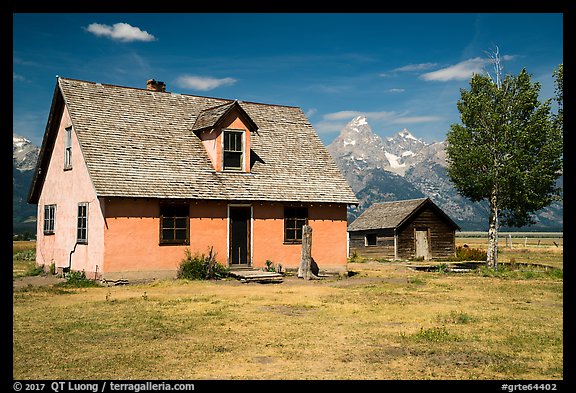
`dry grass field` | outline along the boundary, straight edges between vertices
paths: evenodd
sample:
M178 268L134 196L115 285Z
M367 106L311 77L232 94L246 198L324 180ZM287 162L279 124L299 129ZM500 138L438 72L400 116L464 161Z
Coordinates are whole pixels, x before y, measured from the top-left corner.
M490 274L480 271L458 273L412 270L409 263L393 262L350 263L351 277L306 281L289 275L279 284L242 283L234 279L211 281L168 280L114 287L72 288L61 286L26 286L13 290L13 378L18 379L48 379L299 380L429 380L563 380L563 294L562 253L554 245L537 249L502 251L500 258L549 265L558 269L527 269Z

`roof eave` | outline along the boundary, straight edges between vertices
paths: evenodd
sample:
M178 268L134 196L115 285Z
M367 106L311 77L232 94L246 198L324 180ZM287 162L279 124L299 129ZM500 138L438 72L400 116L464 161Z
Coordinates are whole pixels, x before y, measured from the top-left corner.
M41 190L45 179L46 173L51 157L51 153L53 149L57 133L57 129L55 130L57 126L65 104L61 89L57 80L54 92L51 106L47 122L41 147L33 176L27 198L27 202L31 204L37 204L39 199Z

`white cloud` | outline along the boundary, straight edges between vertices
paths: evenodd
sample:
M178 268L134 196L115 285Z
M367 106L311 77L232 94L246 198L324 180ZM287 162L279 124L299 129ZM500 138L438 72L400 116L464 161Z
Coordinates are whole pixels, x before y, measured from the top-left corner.
M405 113L383 111L367 112L347 110L346 111L342 111L330 113L323 115L322 120L314 124L314 127L318 133L326 133L339 132L349 121L358 116L365 116L371 124L380 122L391 123L396 118L405 115Z
M388 89L387 91L393 93L400 93L405 91L405 89L399 88L390 88L392 89Z
M429 69L434 67L438 64L436 63L422 63L418 64L409 64L392 70L392 72L402 72L415 71L419 71Z
M26 79L22 75L16 74L14 71L13 74L13 81L25 81Z
M468 80L475 74L485 74L487 73L484 67L493 63L492 58L487 58L475 57L447 67L420 75L419 78L424 80L431 81ZM502 55L500 58L501 62L510 61L518 57L517 55ZM429 65L434 63L425 63Z
M351 119L356 116L364 114L362 113L364 112L354 111L338 111L340 112L329 113L323 116L324 120L334 120Z
M92 23L85 29L89 32L97 36L101 36L124 42L139 41L153 41L157 39L147 32L142 30L127 23L117 23L111 26L97 23Z
M488 59L485 59L478 57L469 59L448 67L420 75L420 78L429 81L467 80L474 74L481 74L485 73L483 67L492 60Z
M331 133L340 132L343 127L345 127L348 122L349 121L321 121L314 124L314 128L317 132L321 134L324 133Z
M330 113L323 115L322 120L314 124L314 127L318 133L330 133L339 132L350 121L357 116L365 116L371 126L378 128L386 127L386 125L409 124L436 122L444 120L444 118L439 116L408 116L408 111L401 112L387 111L370 112L354 111L349 110Z
M423 123L440 121L445 120L441 117L437 116L414 116L410 117L399 117L395 119L392 120L391 123L396 124L411 123L409 124L419 123Z
M180 87L193 89L202 91L206 91L214 89L222 86L226 86L233 85L236 81L236 79L230 78L220 78L220 79L211 77L195 76L184 75L178 78L176 82Z
M377 112L348 111L338 111L340 112L329 113L323 116L324 119L329 121L340 120L350 120L357 116L365 116L369 120L375 120L379 121L384 120L389 120L395 117L401 115L396 112L381 111Z
M312 117L313 115L317 113L317 109L315 108L310 108L309 110L305 112L305 116L308 118Z

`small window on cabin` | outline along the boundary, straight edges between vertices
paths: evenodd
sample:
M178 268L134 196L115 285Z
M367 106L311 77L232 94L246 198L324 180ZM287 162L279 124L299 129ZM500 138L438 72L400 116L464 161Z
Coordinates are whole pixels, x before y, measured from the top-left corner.
M72 127L68 127L64 130L66 131L65 138L65 150L64 165L64 169L71 169L72 167Z
M242 170L243 154L243 131L223 130L223 170Z
M308 209L305 207L285 207L284 212L284 242L289 243L302 243L302 229L303 225L307 224L308 218Z
M368 246L376 246L377 244L377 238L376 234L366 234L365 237L365 245Z
M180 245L189 244L189 209L188 205L162 205L160 208L160 244L175 245Z
M77 243L84 244L88 244L87 231L88 209L88 202L83 202L78 204L77 223Z
M44 235L50 235L54 234L55 222L55 217L56 205L52 204L53 205L45 205L44 208L44 212L43 231Z

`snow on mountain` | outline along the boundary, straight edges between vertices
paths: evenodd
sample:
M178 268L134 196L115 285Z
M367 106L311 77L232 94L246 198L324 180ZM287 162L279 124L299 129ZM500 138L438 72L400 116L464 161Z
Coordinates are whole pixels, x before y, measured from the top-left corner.
M399 157L391 153L385 152L384 153L385 155L388 160L390 167L394 169L404 168L407 166L403 163L399 163L402 158L402 157L403 156Z
M13 163L17 170L24 171L33 170L35 167L39 152L39 148L31 143L31 141L21 136L17 135L13 133Z
M27 197L40 149L29 140L13 133L13 233L34 232L36 224L36 206L27 203Z

